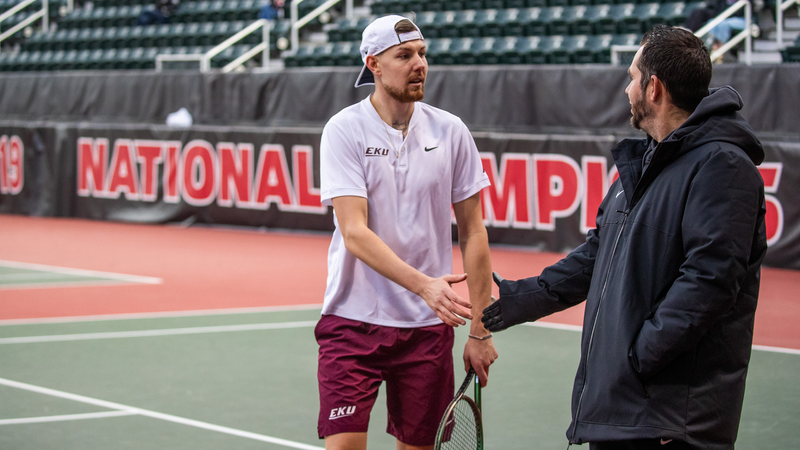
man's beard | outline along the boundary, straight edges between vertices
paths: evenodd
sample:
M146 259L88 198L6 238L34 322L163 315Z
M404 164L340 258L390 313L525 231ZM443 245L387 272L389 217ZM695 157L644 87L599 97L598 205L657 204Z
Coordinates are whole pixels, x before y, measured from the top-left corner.
M407 84L405 89L397 89L386 84L382 84L387 93L395 100L402 103L410 103L422 100L424 96L424 81L418 89L412 90Z
M653 110L646 102L644 95L642 95L636 103L632 104L632 116L630 120L631 125L636 129L642 130L641 126L642 122L653 114Z

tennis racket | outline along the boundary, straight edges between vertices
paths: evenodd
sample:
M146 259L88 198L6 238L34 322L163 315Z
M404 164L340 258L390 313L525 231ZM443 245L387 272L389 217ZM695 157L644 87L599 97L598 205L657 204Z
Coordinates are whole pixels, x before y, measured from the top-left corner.
M434 450L483 450L483 433L480 406L481 399L480 390L480 383L473 368L470 368L464 381L445 411L438 428L435 443ZM473 380L475 384L474 389L474 400L464 394Z

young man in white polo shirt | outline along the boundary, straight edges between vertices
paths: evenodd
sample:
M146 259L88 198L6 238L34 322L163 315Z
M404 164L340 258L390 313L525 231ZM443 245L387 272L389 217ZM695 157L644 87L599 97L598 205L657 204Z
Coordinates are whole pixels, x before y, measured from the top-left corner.
M376 84L373 95L339 112L326 124L321 140L321 187L323 203L333 205L336 227L329 252L327 286L321 319L314 333L320 346L318 373L321 405L318 430L328 449L366 449L369 415L382 381L387 381L388 432L397 438L397 449L432 449L437 425L453 393L453 328L471 319L470 334L463 356L465 365L474 367L483 385L487 382L489 365L498 357L490 336L480 321L483 308L491 302L491 266L487 234L482 219L479 191L489 185L476 146L466 126L456 116L422 103L427 67L423 37L414 23L400 16L379 17L363 33L361 52L365 65L355 85ZM452 275L451 205L456 218L465 274ZM454 292L449 285L467 280L469 302Z

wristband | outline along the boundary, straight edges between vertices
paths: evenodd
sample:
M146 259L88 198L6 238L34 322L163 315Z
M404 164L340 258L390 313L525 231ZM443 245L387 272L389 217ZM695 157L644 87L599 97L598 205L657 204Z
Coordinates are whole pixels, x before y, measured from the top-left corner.
M470 334L469 335L468 334L469 338L479 340L481 341L486 340L493 337L491 333L487 335L482 337L481 337Z

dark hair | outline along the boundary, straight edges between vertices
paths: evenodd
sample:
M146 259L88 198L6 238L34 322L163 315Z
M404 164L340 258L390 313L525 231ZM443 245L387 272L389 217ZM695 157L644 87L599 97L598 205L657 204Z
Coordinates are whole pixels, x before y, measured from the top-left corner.
M658 25L645 34L641 41L643 48L637 67L642 74L641 83L642 92L646 89L653 74L663 83L675 106L689 112L693 112L702 99L707 96L712 73L712 66L709 53L703 42L690 31L683 28Z
M395 30L398 34L417 31L417 27L408 19L404 19L399 21L395 25Z

